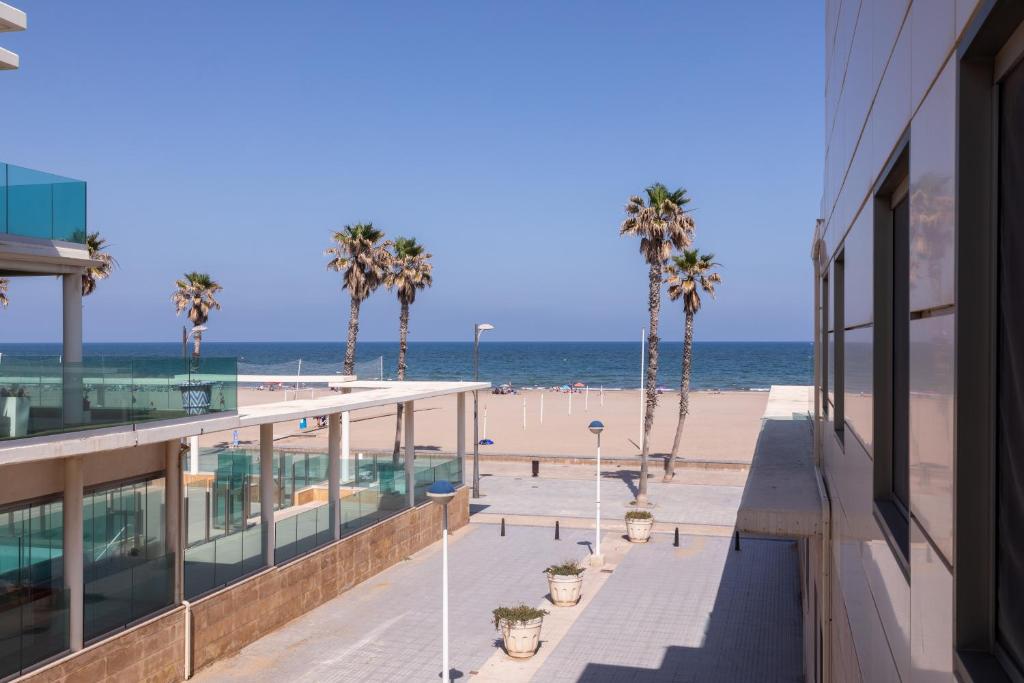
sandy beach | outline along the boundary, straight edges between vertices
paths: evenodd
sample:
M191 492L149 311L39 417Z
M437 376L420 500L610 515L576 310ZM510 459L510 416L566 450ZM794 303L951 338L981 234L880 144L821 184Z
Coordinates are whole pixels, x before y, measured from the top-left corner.
M602 454L609 457L638 456L641 422L639 390L604 391L603 404L599 391L571 394L565 393L543 390L527 390L515 395L480 394L480 437L492 439L495 444L481 447L482 455L537 455L592 456L596 441L586 428L591 420L600 419L606 426L602 439ZM680 453L685 460L720 462L750 462L768 396L767 392L738 391L734 392L693 392ZM454 452L456 445L456 398L446 397L416 403L415 439L417 450L432 452ZM351 445L353 452L389 452L393 445L395 425L395 407L353 411ZM652 435L652 454L665 454L670 450L678 416L678 392L661 394ZM316 428L312 419L304 431L297 422L275 425L275 442L284 448L327 450L326 429ZM239 404L246 405L283 400L295 397L295 391L260 391L250 388L239 388ZM201 438L201 446L224 445L230 441L231 433L215 433ZM242 429L238 435L242 446L258 445L258 429ZM466 396L467 450L472 447L472 399ZM327 389L300 390L299 398L328 395ZM523 420L524 400L526 413L525 430ZM543 423L540 415L543 396Z

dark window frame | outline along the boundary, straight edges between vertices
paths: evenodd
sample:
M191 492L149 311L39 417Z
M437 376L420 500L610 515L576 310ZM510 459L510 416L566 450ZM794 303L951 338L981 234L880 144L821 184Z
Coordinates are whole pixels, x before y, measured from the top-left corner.
M833 316L833 391L834 395L833 410L833 429L842 447L844 445L845 425L845 402L844 398L845 386L845 356L844 352L845 316L845 247L841 247L837 253L833 262L832 304Z
M1024 676L1000 651L996 638L996 483L997 367L999 196L999 88L996 57L1024 20L1024 5L1014 0L986 0L975 14L958 49L957 90L956 299L972 305L958 306L956 315L954 497L954 670L961 681L1022 680Z
M896 341L901 339L905 342L909 334L909 312L905 320L897 321L896 289L906 296L909 285L909 262L898 268L895 259L895 218L900 206L908 200L910 142L908 130L896 146L874 189L873 213L874 299L873 362L873 513L905 577L909 580L910 571L909 554L910 519L909 500L903 501L894 492L894 466L909 467L908 444L895 442L909 427L906 395L898 400L897 392L907 393L908 348L896 349ZM902 425L897 433L897 417ZM902 380L896 375L903 372Z

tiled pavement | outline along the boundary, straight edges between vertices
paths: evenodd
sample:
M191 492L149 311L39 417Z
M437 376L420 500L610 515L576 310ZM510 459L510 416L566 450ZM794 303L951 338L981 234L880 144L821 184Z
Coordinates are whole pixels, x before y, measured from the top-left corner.
M746 539L737 553L728 538L684 536L678 549L662 536L646 546L635 546L615 571L609 581L542 666L533 681L557 683L575 681L621 683L675 681L768 681L794 682L803 680L801 652L801 619L796 546L794 542Z
M594 599L551 652L534 681L796 681L802 679L798 571L795 543L747 539L737 553L727 538L683 536L680 549L672 547L670 536L657 536L650 544L633 547ZM434 681L439 677L439 545L435 545L244 649L241 654L199 673L200 681ZM541 570L550 563L585 553L579 543L592 535L564 528L561 541L554 541L550 528L511 527L503 539L495 526L473 525L456 536L451 545L451 664L467 678L495 652L496 633L488 621L492 607L519 600L537 605L547 591Z
M594 488L592 483L571 479L495 476L481 478L482 499L471 499L471 511L499 514L538 515L553 517L592 517L594 513ZM659 521L691 524L734 525L744 486L672 483L662 484L659 470L649 481L649 496L655 506L652 511ZM635 496L631 486L635 485L629 472L606 472L602 480L602 515L608 519L621 519Z

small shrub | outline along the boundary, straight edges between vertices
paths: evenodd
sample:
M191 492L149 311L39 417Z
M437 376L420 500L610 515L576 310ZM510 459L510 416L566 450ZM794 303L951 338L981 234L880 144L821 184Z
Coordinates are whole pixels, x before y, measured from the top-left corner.
M493 620L496 630L500 630L500 625L502 621L506 621L511 624L527 622L540 618L548 614L548 611L523 604L511 607L499 607L493 610Z
M568 560L560 564L551 566L544 570L545 574L557 576L579 576L586 570L574 560Z
M633 510L626 512L625 516L626 520L645 520L652 519L652 515L649 511L641 510Z

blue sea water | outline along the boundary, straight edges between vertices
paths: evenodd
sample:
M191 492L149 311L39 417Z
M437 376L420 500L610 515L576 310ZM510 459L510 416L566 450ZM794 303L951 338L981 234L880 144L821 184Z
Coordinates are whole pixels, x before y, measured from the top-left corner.
M509 382L517 386L552 386L580 382L594 386L633 388L640 386L641 355L640 342L482 342L480 349L480 378L496 384ZM695 342L692 378L693 389L764 390L775 384L812 384L812 344L808 342ZM302 359L302 374L335 374L341 370L344 351L342 342L204 342L203 356L237 356L240 373L295 374ZM472 378L472 344L468 342L410 342L407 378L423 380L442 379L466 380ZM366 378L377 378L382 362L385 379L395 377L398 347L397 342L360 342L357 348L357 375ZM134 356L181 356L181 343L86 343L85 355ZM682 342L662 342L660 349L658 385L676 389L680 383ZM0 344L0 353L27 356L60 354L60 344Z

